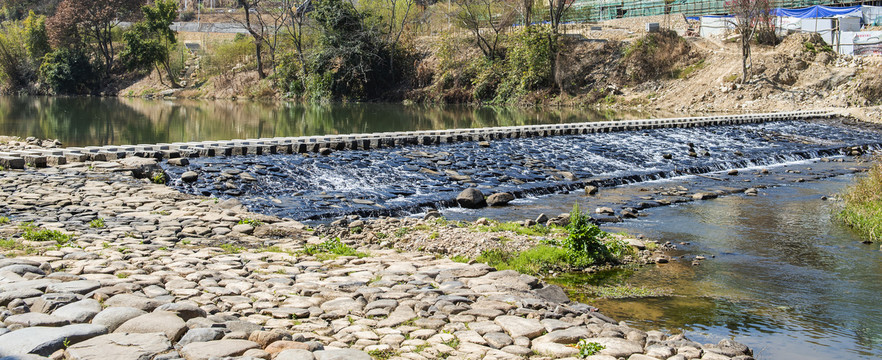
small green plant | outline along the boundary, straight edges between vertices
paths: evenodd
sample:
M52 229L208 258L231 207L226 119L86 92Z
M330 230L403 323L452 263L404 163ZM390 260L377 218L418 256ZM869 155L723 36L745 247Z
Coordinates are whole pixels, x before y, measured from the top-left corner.
M71 344L70 339L66 338L64 338L63 343L62 345L66 350L70 345Z
M378 350L372 350L368 352L368 356L369 355L374 359L380 360L384 360L389 359L397 355L397 352L392 349L388 349L382 350L376 349Z
M242 219L237 223L240 224L247 224L252 226L253 227L258 227L264 224L260 221L255 219L245 218L246 219Z
M443 342L443 344L455 349L460 345L460 340L454 336L453 338L447 341Z
M808 41L804 42L804 47L805 51L813 53L813 54L818 52L813 43L812 43Z
M105 220L102 218L97 218L90 221L89 226L91 228L104 228L106 224L105 225Z
M25 240L38 242L53 241L59 246L65 245L72 241L73 237L71 235L65 234L57 230L51 230L39 228L31 222L24 223L19 227L24 231L22 236Z
M579 357L584 358L594 355L605 349L605 346L595 342L589 342L585 339L581 339L576 345L576 347L579 351Z
M407 234L410 230L411 229L407 227L403 227L398 229L394 232L394 236L398 238L402 237Z
M116 278L117 277L120 279L125 279L129 277L130 275L129 273L125 272L120 272L116 274Z
M429 239L432 240L438 239L440 235L439 234L437 231L436 232L432 232L429 236Z
M461 255L456 255L450 258L450 259L455 262L462 263L467 263L471 260L469 258Z
M728 83L732 83L736 81L739 77L739 75L737 74L732 74L725 76L723 79L724 82Z
M330 239L316 245L309 245L305 246L304 251L307 255L325 255L324 258L334 258L337 256L355 256L361 258L369 255L355 250L345 244L338 238ZM335 256L326 256L329 254Z
M10 220L8 217L4 216L0 216L0 225L7 224L11 221Z
M151 178L150 178L152 183L157 184L165 184L167 180L166 176L164 172L157 172L153 174Z
M380 232L378 232L374 234L376 235L377 239L381 239L380 240L388 238L388 235L386 233Z
M170 212L166 210L162 210L160 211L154 211L150 212L150 214L157 215L169 215L170 213Z
M110 243L105 241L105 242L102 243L102 247L105 249L109 248L111 246Z
M363 228L361 227L354 227L348 230L353 234L359 234L363 232Z

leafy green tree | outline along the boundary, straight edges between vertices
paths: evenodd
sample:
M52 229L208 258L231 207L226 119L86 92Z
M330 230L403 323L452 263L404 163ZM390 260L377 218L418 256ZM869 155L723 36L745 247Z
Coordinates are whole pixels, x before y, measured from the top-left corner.
M328 80L328 74L332 74L331 92L337 96L347 98L362 99L371 94L378 94L388 87L395 77L389 66L389 49L383 40L382 34L372 27L365 26L364 21L365 16L356 9L351 3L340 0L325 0L315 4L314 19L321 31L320 48L316 53L314 62L316 71L322 74L321 79Z
M6 23L0 30L0 80L6 88L15 90L25 88L33 78L33 70L28 61L27 49L23 40L24 29L18 21Z
M23 22L25 33L25 45L32 61L37 64L41 63L43 56L51 51L45 23L46 19L45 15L37 15L32 11L30 11L28 16Z
M94 87L95 71L88 56L80 49L62 47L45 55L43 62L39 69L40 79L56 94L80 94L87 93Z
M120 21L131 19L137 16L137 10L147 0L61 0L53 16L47 19L47 28L49 35L50 43L55 47L87 48L94 53L96 58L100 58L105 75L109 75L116 57L116 49L114 48L113 31Z
M177 2L173 0L156 0L152 6L146 5L142 7L143 20L136 23L123 35L126 46L121 54L123 61L129 69L147 70L154 66L161 74L160 65L165 72L172 87L179 87L171 68L171 50L177 42L176 32L169 28L177 17L178 13Z

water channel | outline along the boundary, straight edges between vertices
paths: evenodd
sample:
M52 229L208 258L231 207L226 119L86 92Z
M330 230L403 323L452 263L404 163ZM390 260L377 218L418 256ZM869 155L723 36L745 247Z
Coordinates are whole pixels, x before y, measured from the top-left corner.
M882 310L878 306L878 297L882 292L882 252L877 244L863 244L861 238L834 218L840 204L833 199L854 179L850 169L865 165L848 161L844 163L807 160L770 166L771 176L758 177L759 168L741 169L741 175L725 182L692 176L638 183L600 191L609 193L598 199L577 192L539 196L517 200L512 209L469 210L449 209L443 214L451 219L470 220L482 216L510 221L532 218L541 213L556 214L568 211L574 203L589 211L596 206L613 206L660 189L675 187L725 189L750 179L749 186L769 186L756 197L737 194L710 200L644 209L640 218L601 226L608 232L624 231L662 242L670 241L678 246L671 263L585 275L564 275L551 280L567 288L571 296L599 308L601 312L643 330L664 328L703 343L715 343L726 337L751 346L757 359L878 359L882 356ZM592 286L625 286L639 288L663 295L632 299L597 299L592 294ZM836 176L805 182L794 181L810 174L827 174ZM698 266L691 264L697 256L706 257Z
M882 357L882 313L877 300L882 291L882 254L877 245L865 245L847 228L832 220L837 204L820 198L838 193L853 178L845 170L854 164L816 161L824 156L839 159L844 146L867 144L878 148L879 132L831 120L827 122L779 122L762 124L494 141L486 147L472 142L434 147L409 147L366 152L336 152L328 157L285 155L237 158L195 159L188 168L169 168L173 185L186 192L222 197L237 197L254 210L302 219L331 217L346 213L417 213L428 207L441 206L465 186L477 186L486 191L514 191L521 197L508 208L478 212L447 209L444 216L467 219L485 215L502 220L518 220L567 211L575 201L591 209L584 196L573 191L586 178L611 186L603 191L639 192L644 189L682 184L689 187L718 182L693 175L739 167L749 186L770 186L755 197L736 195L711 200L643 209L646 217L606 226L606 230L645 234L648 238L680 244L675 255L687 256L682 261L582 278L560 277L575 296L638 328L679 330L704 343L729 337L753 347L759 359L869 359ZM69 146L146 143L530 124L608 120L608 115L572 110L552 112L493 108L435 107L374 104L312 106L217 101L155 101L135 99L0 97L0 134L59 139ZM623 301L582 298L581 286L623 284L660 290L668 295ZM754 176L758 167L800 169L785 175ZM184 170L199 171L200 181L188 186L177 179ZM695 254L709 258L697 267L690 264ZM795 181L801 175L810 181Z

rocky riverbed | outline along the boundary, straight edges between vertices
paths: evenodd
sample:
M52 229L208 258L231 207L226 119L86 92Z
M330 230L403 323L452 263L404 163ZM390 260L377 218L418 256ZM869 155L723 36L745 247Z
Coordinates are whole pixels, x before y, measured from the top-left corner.
M324 241L315 231L295 221L248 212L239 202L183 194L173 189L131 176L138 169L116 162L95 162L37 170L0 172L0 236L5 255L0 260L0 358L135 359L311 359L562 358L579 356L578 341L600 344L603 349L588 359L751 359L748 347L726 340L716 344L701 344L659 331L640 331L604 316L589 305L570 301L561 288L513 271L499 271L479 263L460 263L426 251L396 249L392 238L385 243L354 238L343 240L356 251L352 257L308 251ZM480 242L498 235L474 232L469 241ZM399 226L389 221L387 231Z

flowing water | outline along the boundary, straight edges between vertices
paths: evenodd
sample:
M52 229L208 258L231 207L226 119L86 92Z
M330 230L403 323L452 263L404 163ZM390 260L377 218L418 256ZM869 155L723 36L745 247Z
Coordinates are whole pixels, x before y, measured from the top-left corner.
M877 145L880 138L878 132L846 125L836 121L813 122L789 121L758 124L620 132L540 138L506 139L487 143L467 142L433 146L409 146L384 149L334 152L329 157L310 154L204 158L192 159L187 167L166 166L172 185L185 192L226 198L235 197L254 210L299 219L325 219L348 214L373 215L402 215L428 208L453 206L456 195L466 187L475 186L487 193L509 191L521 197L578 188L588 179L602 186L750 166L772 164L839 154L845 146L860 144ZM199 180L192 183L181 182L180 177L185 170L199 172Z

